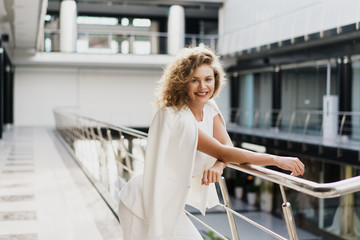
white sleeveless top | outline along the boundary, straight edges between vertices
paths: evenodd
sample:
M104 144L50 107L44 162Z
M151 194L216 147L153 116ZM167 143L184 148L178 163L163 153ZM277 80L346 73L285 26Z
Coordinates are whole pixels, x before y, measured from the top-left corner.
M205 214L206 208L211 208L219 204L219 201L214 183L210 183L208 186L204 185L200 185L203 177L203 172L207 169L211 168L217 160L217 159L199 151L196 151L196 155L194 164L193 168L191 184L186 204L190 205L198 209L204 216ZM197 122L198 128L208 135L213 137L213 120L216 115L219 114L218 110L210 103L205 104L203 111L203 118L201 122Z

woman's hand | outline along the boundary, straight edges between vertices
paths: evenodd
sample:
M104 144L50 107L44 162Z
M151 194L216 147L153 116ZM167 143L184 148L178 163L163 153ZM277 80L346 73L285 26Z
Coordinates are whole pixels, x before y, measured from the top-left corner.
M303 175L304 173L305 167L304 165L298 158L294 157L288 157L274 156L275 158L275 165L280 168L286 170L291 171L291 175L296 176Z
M216 163L209 169L204 171L202 181L202 185L207 185L210 183L214 183L219 181L222 174L223 174L223 170L226 166L226 164L220 161L216 161Z

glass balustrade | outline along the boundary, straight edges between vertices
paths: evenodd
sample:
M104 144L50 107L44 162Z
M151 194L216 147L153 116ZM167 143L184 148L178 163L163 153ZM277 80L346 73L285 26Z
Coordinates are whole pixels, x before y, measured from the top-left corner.
M101 31L79 31L76 43L76 52L79 53L113 54L134 54L139 55L162 54L167 54L167 33L155 32L147 32L115 31L111 32ZM216 51L218 35L185 34L185 46L189 47L202 46L208 46ZM44 52L59 52L59 40L60 30L54 30L46 29L44 32Z

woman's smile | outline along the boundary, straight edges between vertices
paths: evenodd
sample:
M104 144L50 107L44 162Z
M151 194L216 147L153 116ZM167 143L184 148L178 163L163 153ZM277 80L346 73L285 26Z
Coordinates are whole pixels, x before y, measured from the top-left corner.
M205 105L207 101L211 98L214 92L215 84L214 70L213 69L210 65L206 64L201 64L194 72L194 74L191 80L188 85L188 94L190 99L189 104L190 106L199 105L197 104L204 105Z
M201 97L205 97L208 93L209 92L196 92L195 94Z

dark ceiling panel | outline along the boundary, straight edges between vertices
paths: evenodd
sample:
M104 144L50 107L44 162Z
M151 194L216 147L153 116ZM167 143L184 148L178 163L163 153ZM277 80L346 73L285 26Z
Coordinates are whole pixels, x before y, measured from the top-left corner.
M164 4L172 1L131 1L131 4L127 3L130 1L123 1L119 0L115 1L91 0L78 0L77 3L78 12L81 14L104 15L104 16L111 15L115 16L115 15L119 16L123 15L134 16L161 17L167 17L170 5L173 5L176 1L172 2L173 4ZM217 19L219 6L213 4L199 3L201 1L197 1L198 3L193 3L190 5L184 5L186 18ZM60 1L56 0L49 0L48 7L48 12L59 12L60 5Z

